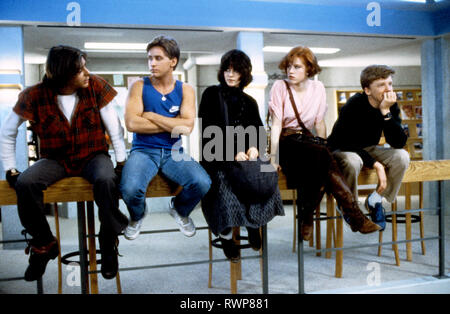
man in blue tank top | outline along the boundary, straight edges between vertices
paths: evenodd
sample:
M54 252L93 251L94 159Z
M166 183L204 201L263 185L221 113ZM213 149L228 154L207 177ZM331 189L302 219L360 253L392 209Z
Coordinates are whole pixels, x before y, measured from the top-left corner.
M207 173L197 162L182 151L180 136L190 134L193 128L196 114L194 90L191 86L174 79L173 72L179 62L180 52L177 42L172 38L165 36L159 36L147 45L148 63L151 75L135 82L130 88L126 104L125 120L128 131L134 132L131 153L123 169L120 186L121 193L130 213L130 222L124 233L127 239L134 240L139 234L142 222L147 212L145 198L147 188L149 183L159 171L167 178L183 187L182 191L175 197L170 200L170 213L174 218L183 234L189 237L195 235L195 227L189 215L201 199L209 190L211 182Z

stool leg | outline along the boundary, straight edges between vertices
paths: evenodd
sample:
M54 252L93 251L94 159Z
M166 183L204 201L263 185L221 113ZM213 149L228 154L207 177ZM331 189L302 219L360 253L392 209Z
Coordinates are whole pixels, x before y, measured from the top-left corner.
M296 249L297 243L296 244L297 237L297 207L296 200L297 200L296 189L292 190L293 196L292 201L293 199L293 247L292 252L296 253Z
M121 285L120 275L119 272L117 272L116 279L117 292L118 294L122 294L122 290Z
M261 245L261 247L259 251L258 251L260 256L259 261L260 259L260 266L261 278L261 282L264 282L264 274L263 272L264 268L263 253L263 245ZM259 230L260 237L262 241L260 242L263 242L262 229L262 227L260 227Z
M89 263L89 268L92 273L89 275L90 279L90 286L92 294L98 294L98 279L96 271L97 271L96 250L95 228L94 213L94 207L93 202L87 202L87 214L88 236L88 241Z
M392 214L392 242L397 241L397 225L396 214ZM398 266L400 266L400 262L398 248L398 244L394 244L393 243L392 248L394 251L394 253L397 267ZM397 209L397 201L396 199L392 205L392 210L394 213Z
M423 201L423 182L419 182L419 208L422 209L423 209L424 202ZM420 219L420 237L423 238L424 238L425 235L424 230L424 213L421 211L419 215ZM425 255L426 253L425 241L421 241L422 255Z
M87 247L86 242L86 223L85 206L85 202L77 202L77 212L78 234L78 242L80 254L80 268L81 290L81 294L87 294L89 290L88 273L87 263L86 248Z
M344 217L340 216L337 221L336 226L336 248L342 248L343 246L343 218ZM342 277L343 268L342 270L343 263L343 250L337 250L336 253L335 277L339 278L343 278Z
M238 246L241 244L240 237L240 227L233 227L232 231L233 233L232 235L235 242ZM241 255L239 252L239 259L237 262L238 266L237 271L237 280L242 280L242 270Z
M62 266L61 255L60 234L59 219L58 204L54 202L54 217L55 221L56 237L59 251L58 256L58 294L62 294Z
M331 248L332 237L334 234L334 219L327 219L327 223L326 242L326 248L329 249ZM334 211L334 202L333 197L329 194L327 194L327 203L326 201L327 207L327 217L331 217L335 215L333 213ZM325 256L327 259L331 258L332 252L330 251L326 251Z
M230 286L231 294L237 294L237 280L241 280L242 276L241 271L241 260L239 257L239 260L235 262L231 261L230 262ZM233 227L232 229L232 233L233 239L237 245L240 245L240 228L238 227Z
M320 217L320 203L316 211L316 216L315 227L316 245L316 249L319 250L321 249L321 229L320 222L321 224ZM317 252L316 255L317 256L321 256L321 252ZM312 237L311 240L312 242Z
M230 286L231 294L236 294L237 292L237 283L239 270L239 266L237 262L234 262L230 261Z
M208 288L212 288L212 267L213 265L211 261L212 261L212 236L211 231L212 230L208 229L208 233L209 249L209 273L208 284Z
M261 235L262 243L261 252L263 264L262 271L263 276L262 282L263 290L263 294L267 294L269 293L268 282L268 256L267 235L267 225L265 225L261 227Z
M383 241L383 231L380 231L379 234L379 239L378 254L376 255L381 256L382 254L382 245L381 245Z
M411 184L409 183L405 183L405 209L411 209ZM412 236L411 231L411 215L410 213L406 213L406 222L405 226L406 240L411 240ZM412 261L412 246L411 242L407 242L406 245L407 257L407 261Z

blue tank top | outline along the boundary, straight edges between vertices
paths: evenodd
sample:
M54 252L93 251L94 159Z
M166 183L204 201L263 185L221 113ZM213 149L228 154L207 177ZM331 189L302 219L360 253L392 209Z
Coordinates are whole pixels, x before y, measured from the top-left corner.
M175 87L169 94L163 95L154 88L150 81L149 77L144 77L144 83L142 95L144 108L144 112L154 112L161 115L169 117L176 117L179 113L182 100L182 81L176 80ZM162 132L164 133L146 134L134 133L131 151L142 148L164 148L171 149L174 144L180 139L180 135L172 139L170 132Z

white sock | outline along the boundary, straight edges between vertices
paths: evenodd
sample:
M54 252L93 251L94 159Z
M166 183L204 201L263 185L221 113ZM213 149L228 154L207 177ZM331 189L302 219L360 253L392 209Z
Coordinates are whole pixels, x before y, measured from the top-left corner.
M377 203L381 203L382 201L382 196L380 195L375 191L369 196L368 201L369 205L373 206Z
M231 230L228 234L224 234L226 235L220 233L219 236L220 237L227 240L231 240L232 238L232 232Z

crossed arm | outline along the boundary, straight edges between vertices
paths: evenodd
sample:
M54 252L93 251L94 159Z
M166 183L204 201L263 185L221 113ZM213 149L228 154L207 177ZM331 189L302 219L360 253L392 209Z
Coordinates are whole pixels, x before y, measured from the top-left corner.
M144 107L142 99L143 80L139 80L132 85L126 102L125 123L128 131L137 133L152 134L166 132L186 135L190 134L194 126L196 110L195 107L195 96L193 88L187 84L183 84L183 97L180 109L180 114L173 118L168 117L152 112L144 112Z

